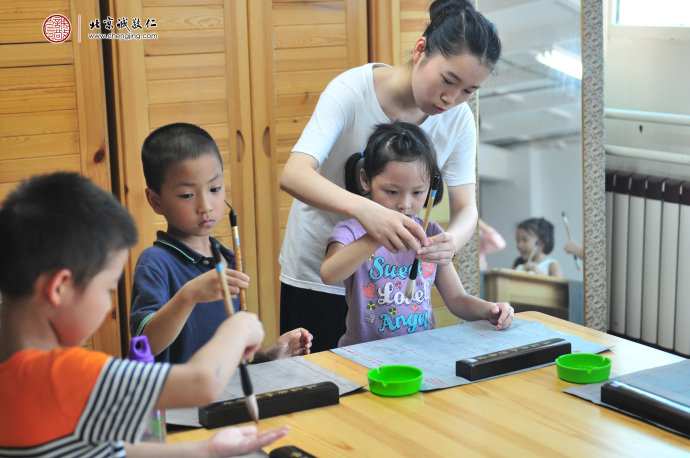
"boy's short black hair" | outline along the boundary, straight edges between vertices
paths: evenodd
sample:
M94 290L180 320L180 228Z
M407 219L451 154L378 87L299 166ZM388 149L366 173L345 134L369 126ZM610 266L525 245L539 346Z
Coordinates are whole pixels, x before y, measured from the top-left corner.
M118 202L112 194L95 185L91 180L76 173L59 172L53 174L38 176L22 183L7 197L0 210L0 251L4 260L0 263L0 291L4 297L20 298L32 294L35 282L41 274L70 269L76 287L84 290L93 277L103 270L115 251L135 245L137 238L136 224L128 211Z
M209 133L200 127L192 124L184 123L175 123L163 126L155 130L144 140L141 153L144 173L147 187L159 194L166 175L170 167L184 160L197 158L205 154L211 154L216 156L222 166L222 160L217 145Z

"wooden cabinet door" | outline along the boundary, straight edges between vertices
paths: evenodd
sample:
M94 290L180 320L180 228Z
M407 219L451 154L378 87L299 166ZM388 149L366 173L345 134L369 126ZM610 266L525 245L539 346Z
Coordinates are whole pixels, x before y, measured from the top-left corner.
M146 31L157 34L157 38L142 40L112 40L109 44L109 62L111 75L114 143L113 148L118 159L119 191L127 207L136 219L140 234L139 244L133 249L125 275L127 290L124 312L128 317L131 297L132 274L139 253L154 242L156 230L166 230L165 220L150 209L145 196L145 184L140 156L142 142L151 131L163 125L175 122L187 122L199 125L210 133L218 145L223 161L227 198L237 213L243 254L248 275L253 279L257 278L256 250L250 92L248 67L247 26L246 0L150 0L125 2L110 0L108 14L114 18L139 18L142 25L148 20L157 26ZM233 247L229 222L225 217L214 234L225 246ZM258 282L253 280L247 294L248 310L259 313Z
M411 59L411 53L414 43L420 36L429 22L428 9L433 0L369 0L369 53L370 61L387 63L391 65L398 65Z
M278 335L279 325L280 268L278 259L292 198L286 193L279 190L279 178L282 168L314 109L319 96L330 80L347 69L367 63L367 21L366 0L317 1L263 0L248 0L250 45L250 73L252 77L252 108L254 151L254 178L256 194L256 221L257 239L262 241L256 248L260 273L258 280L261 305L261 318L267 333L267 340Z
M48 0L36 3L17 0L4 0L0 5L0 201L22 181L34 175L59 171L77 172L92 179L96 184L107 190L111 189L103 65L100 40L88 39L83 22L100 16L98 0ZM114 310L86 345L120 357L120 341L118 307ZM66 41L51 43L43 34L43 24L47 17L56 14L62 15L69 20L71 31Z

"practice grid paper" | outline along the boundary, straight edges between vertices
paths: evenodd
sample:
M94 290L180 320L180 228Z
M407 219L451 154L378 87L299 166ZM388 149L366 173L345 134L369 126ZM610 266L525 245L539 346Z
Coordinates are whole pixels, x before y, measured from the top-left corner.
M428 391L473 383L472 381L456 376L456 361L554 338L561 338L571 343L571 353L601 353L610 347L591 342L576 336L556 331L538 322L521 320L516 317L508 329L498 331L494 330L494 325L485 320L472 322L466 322L461 324L338 348L331 351L366 367L374 368L386 365L407 365L419 368L423 371L422 391ZM536 367L542 367L554 363L548 363Z

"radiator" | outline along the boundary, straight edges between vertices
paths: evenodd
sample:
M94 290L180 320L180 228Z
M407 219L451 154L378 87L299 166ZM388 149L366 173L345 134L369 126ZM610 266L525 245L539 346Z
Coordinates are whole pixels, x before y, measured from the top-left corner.
M679 353L690 357L690 182L607 170L606 177L607 285L607 293L609 317L609 329L613 333Z

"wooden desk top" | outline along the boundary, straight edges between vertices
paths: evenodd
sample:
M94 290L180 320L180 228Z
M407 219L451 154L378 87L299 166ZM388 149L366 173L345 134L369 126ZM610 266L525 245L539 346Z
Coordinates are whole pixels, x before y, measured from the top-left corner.
M292 428L287 436L265 448L266 452L283 445L294 445L319 457L348 456L510 456L540 455L547 456L674 456L690 454L690 440L683 438L629 417L561 392L572 384L557 378L556 365L462 386L398 398L381 397L366 391L340 397L341 404L260 420L259 429L275 428L287 424ZM683 360L681 357L536 312L524 312L517 315L520 319L540 321L551 328L615 348L604 353L613 360L611 377ZM306 357L312 361L356 382L367 385L366 368L330 352L320 352ZM197 429L168 434L168 442L203 440L215 431Z
M525 281L529 281L545 283L562 284L568 284L568 280L564 278L556 277L548 275L541 275L530 272L527 272L504 268L495 268L493 269L487 269L483 271L485 279L490 278L506 278L518 281L522 280Z

